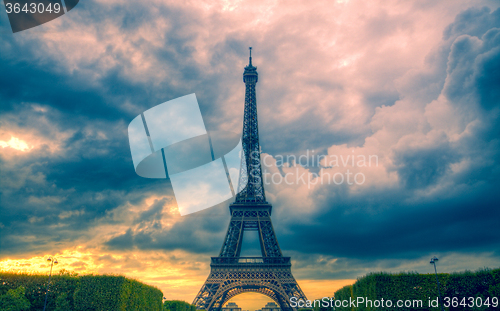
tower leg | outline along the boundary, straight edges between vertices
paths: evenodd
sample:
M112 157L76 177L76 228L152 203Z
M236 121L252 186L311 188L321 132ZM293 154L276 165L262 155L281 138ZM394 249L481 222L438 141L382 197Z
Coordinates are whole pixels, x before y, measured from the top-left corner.
M232 298L237 295L248 292L256 292L267 296L276 302L283 311L297 311L297 308L292 307L289 300L293 297L304 300L307 299L294 278L289 267L276 267L272 268L263 266L257 267L251 264L244 265L233 265L233 267L228 269L227 265L219 267L212 266L212 270L208 278L202 288L193 302L197 309L203 309L209 311L220 311L224 304Z

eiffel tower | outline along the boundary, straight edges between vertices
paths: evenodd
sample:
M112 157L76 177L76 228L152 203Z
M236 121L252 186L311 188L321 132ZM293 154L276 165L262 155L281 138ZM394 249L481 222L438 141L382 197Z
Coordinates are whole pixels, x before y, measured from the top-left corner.
M271 221L272 206L266 201L260 159L260 148L258 131L257 110L255 87L258 79L257 67L253 67L250 47L249 65L244 68L243 80L246 85L242 145L245 154L241 162L239 186L246 185L237 195L235 202L230 205L231 220L219 256L211 258L211 271L206 281L199 292L193 303L197 308L209 311L219 311L225 303L236 295L247 292L256 292L268 296L278 304L283 311L295 311L290 302L290 298L294 297L305 301L306 297L292 275L290 257L283 257ZM262 257L240 257L244 231L257 231L260 243Z

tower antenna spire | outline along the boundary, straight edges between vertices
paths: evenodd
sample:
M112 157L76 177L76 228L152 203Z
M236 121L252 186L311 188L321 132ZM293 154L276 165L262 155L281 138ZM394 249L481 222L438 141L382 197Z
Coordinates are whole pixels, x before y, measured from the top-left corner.
M249 65L252 66L252 56L251 55L252 47L249 47L250 56L249 57Z

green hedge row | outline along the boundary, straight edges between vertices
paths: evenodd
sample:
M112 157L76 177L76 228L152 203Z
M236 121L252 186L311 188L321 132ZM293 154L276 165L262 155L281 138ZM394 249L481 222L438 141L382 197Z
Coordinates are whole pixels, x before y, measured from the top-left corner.
M128 279L122 276L110 276L104 275L100 276L89 275L80 277L78 286L74 293L74 311L95 310L118 310L123 311L130 310L145 311L162 310L162 301L163 295L161 291L156 288L144 284L134 280Z
M432 300L438 297L436 278L435 274L402 273L392 274L382 272L369 274L357 280L355 284L346 286L335 292L334 296L336 300L355 300L360 297L373 301L372 306L364 304L353 306L333 308L315 308L315 311L344 310L354 311L363 310L440 310L440 308L429 307L429 296ZM487 300L491 303L493 297L497 297L500 305L500 269L491 270L487 269L474 272L469 271L447 274L438 274L441 296L450 298L457 297L458 304L444 309L449 310L500 310L500 307L486 306L477 307L477 305L472 308L468 306L460 305L461 299L472 297L476 300L479 296L483 302ZM396 307L395 305L391 308L380 306L376 307L374 301L383 299L391 300L394 305L398 300L412 300L411 306ZM423 301L421 308L416 301ZM465 303L470 304L469 299Z
M25 288L25 295L31 304L31 310L43 310L47 283L49 278L47 275L39 275L27 273L19 273L1 272L0 270L0 295L5 295L9 289L16 289L21 286ZM77 286L78 279L70 274L52 276L50 289L48 297L47 309L55 311L57 298L62 295L68 300L71 306L73 306L73 294Z
M26 311L30 310L31 305L29 301L25 295L25 287L21 286L15 289L8 290L6 294L0 296L0 310L5 311Z
M163 303L164 307L163 311L196 311L196 307L184 301L174 300L168 300Z
M158 311L162 310L162 302L163 294L159 289L121 276L101 275L92 275L78 276L65 273L52 276L48 298L47 309L62 311L72 310L79 311L118 311L131 310ZM48 276L25 273L0 272L0 296L6 294L8 290L17 288L21 286L25 288L25 295L31 304L30 310L43 310Z

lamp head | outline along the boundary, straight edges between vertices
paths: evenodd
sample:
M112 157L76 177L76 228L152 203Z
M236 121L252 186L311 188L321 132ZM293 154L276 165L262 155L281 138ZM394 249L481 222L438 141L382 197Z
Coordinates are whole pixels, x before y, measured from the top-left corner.
M52 259L53 258L49 257L48 256L47 261L51 262L49 261L52 261Z
M57 266L58 262L57 260L56 260L54 260L54 264L56 264Z

